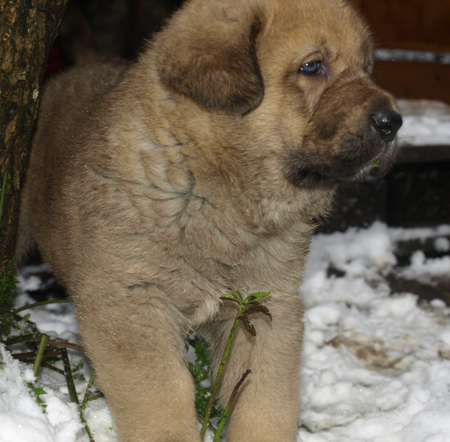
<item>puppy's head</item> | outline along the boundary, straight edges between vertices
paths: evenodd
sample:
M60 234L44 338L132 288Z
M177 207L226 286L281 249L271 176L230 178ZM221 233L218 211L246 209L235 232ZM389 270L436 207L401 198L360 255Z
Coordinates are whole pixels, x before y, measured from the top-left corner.
M339 183L355 181L369 174L379 176L387 172L395 157L395 136L402 123L392 96L377 86L371 79L373 64L371 39L365 22L346 0L192 0L174 17L158 40L158 69L163 85L176 94L188 97L209 112L230 116L235 126L249 128L241 145L248 145L249 141L260 146L263 151L262 158L266 159L276 151L276 159L285 178L296 187L332 187ZM272 146L267 150L263 144Z

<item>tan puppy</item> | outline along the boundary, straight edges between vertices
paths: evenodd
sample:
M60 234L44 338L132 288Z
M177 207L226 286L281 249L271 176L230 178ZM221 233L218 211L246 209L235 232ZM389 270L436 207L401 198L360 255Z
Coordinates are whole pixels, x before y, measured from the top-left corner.
M314 218L326 214L336 185L357 180L367 174L382 175L394 159L394 136L401 123L392 97L372 82L371 40L364 22L346 0L191 0L175 15L134 66L99 64L70 71L50 81L44 93L23 196L17 252L18 257L34 242L75 301L82 338L115 416L121 441L199 442L193 385L183 358L183 337L191 330L201 331L211 343L216 369L236 312L235 305L219 300L230 286L247 295L256 291L273 291L266 303L273 315L273 323L260 313L252 317L258 334L255 338L239 328L221 388L222 405L226 402L234 386L247 367L253 371L240 391L228 425L229 442L291 442L296 441L303 309L299 291Z

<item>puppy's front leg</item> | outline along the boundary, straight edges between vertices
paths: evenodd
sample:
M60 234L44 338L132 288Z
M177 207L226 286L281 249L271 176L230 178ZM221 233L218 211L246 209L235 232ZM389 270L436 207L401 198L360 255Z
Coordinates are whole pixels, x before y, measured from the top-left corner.
M273 318L272 322L262 313L253 314L249 318L255 327L257 335L253 338L241 324L237 330L228 361L225 367L220 393L222 407L225 407L235 385L246 370L251 368L251 373L239 391L229 419L227 434L229 442L296 442L298 426L300 366L301 346L303 334L303 325L302 321L303 307L298 294L276 299L266 298L262 301L271 311ZM227 320L220 320L209 328L206 333L212 343L214 360L216 366L221 357L233 321L227 312Z
M169 299L155 287L139 287L117 290L112 287L102 293L92 286L84 288L81 295L75 296L83 342L93 362L99 385L107 398L113 413L121 442L200 442L195 409L194 387L191 376L186 367L182 350L181 329L179 313L172 307Z

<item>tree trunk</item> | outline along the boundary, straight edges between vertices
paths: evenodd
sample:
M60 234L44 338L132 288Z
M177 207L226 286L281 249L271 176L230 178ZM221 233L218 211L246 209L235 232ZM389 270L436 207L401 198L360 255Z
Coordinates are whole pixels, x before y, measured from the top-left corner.
M13 263L12 259L18 211L20 183L24 173L34 121L37 114L39 91L45 71L48 56L66 8L68 0L0 0L0 182L2 207L0 217L0 335L5 334L9 331L11 320L13 276L12 275Z

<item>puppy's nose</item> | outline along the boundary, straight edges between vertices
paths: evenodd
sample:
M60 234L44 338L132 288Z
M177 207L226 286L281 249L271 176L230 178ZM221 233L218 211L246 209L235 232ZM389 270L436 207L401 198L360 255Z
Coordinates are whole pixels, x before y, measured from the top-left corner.
M379 134L381 138L384 142L392 142L395 136L402 124L402 118L398 112L392 111L381 111L372 116L372 124L375 129Z

